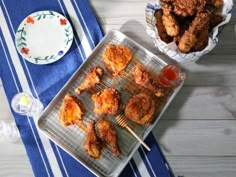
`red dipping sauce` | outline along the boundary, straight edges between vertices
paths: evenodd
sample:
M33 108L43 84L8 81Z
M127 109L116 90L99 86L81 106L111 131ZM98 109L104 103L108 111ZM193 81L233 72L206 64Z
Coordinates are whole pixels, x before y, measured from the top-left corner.
M179 68L175 65L170 64L168 65L163 68L158 76L158 80L159 84L165 87L170 87L174 85L175 85L176 81L179 80L183 79L185 78L185 74L183 74Z

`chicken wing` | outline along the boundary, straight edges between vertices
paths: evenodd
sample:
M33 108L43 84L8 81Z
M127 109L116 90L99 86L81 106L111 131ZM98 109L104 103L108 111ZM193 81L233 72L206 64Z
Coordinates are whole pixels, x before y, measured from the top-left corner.
M153 92L156 96L163 96L163 91L153 79L149 73L140 65L136 65L135 68L134 68L132 73L134 77L135 83L143 87L148 89Z
M121 153L120 152L117 141L117 136L115 128L111 122L109 120L105 119L99 119L96 124L97 125L98 135L101 139L111 146L113 155L116 156L117 156Z
M97 66L93 68L88 72L88 73L81 84L81 85L76 88L75 91L77 94L81 94L84 90L95 87L95 85L101 82L101 77L102 77L104 72L102 68L98 66Z
M108 69L112 72L113 76L116 76L120 74L126 67L130 61L132 57L132 53L130 49L129 48L125 46L109 44L106 48L102 56L103 61Z
M133 97L129 99L127 104L125 108L125 116L131 120L139 124L146 124L150 122L152 120L155 109L155 103L153 99L148 95L144 93L140 93L138 94L133 96Z
M94 128L94 123L95 122L91 121L87 124L87 135L84 141L84 148L88 155L93 158L95 159L99 159L101 154L102 147L102 143L101 142L98 138L96 134L95 127Z
M171 13L172 11L172 6L168 4L164 4L162 7L163 12L162 21L163 19L163 24L165 28L166 32L168 35L174 37L172 36L177 36L179 34L180 28L179 30L179 25L176 19L175 20L175 16Z
M114 115L118 113L120 107L120 103L121 97L119 92L114 88L110 87L103 90L102 91L92 95L92 99L94 103L94 112L97 114L107 114Z
M77 122L82 120L85 113L85 109L82 103L79 99L74 96L70 94L67 94L64 98L61 106L59 112L59 116L61 124L66 127L66 126L74 124Z

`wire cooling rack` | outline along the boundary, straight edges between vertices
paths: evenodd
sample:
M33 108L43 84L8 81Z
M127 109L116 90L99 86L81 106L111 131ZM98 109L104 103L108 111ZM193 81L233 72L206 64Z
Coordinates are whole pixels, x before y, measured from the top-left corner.
M101 118L93 112L94 106L90 95L109 87L115 87L121 94L122 101L124 105L131 96L140 92L145 92L150 95L148 90L136 85L132 77L131 71L136 64L142 64L148 71L154 75L156 75L167 63L147 50L119 31L110 31L104 38L95 49L85 62L75 73L55 97L45 110L39 119L38 124L39 129L57 144L97 176L118 176L130 159L140 144L130 133L118 126L115 122L115 116L110 116L108 117L115 127L118 138L118 144L121 151L121 155L117 157L113 156L111 149L109 146L103 149L100 159L96 160L88 156L83 147L84 138L87 136L78 126L72 125L65 128L60 124L59 117L59 110L64 97L67 93L71 93L81 100L86 110L86 113L83 119L86 124L90 120L96 120ZM102 54L108 44L124 45L130 48L133 54L133 58L125 70L119 77L112 77L111 73L106 68L102 60ZM154 96L156 109L154 120L150 125L139 125L128 120L129 124L137 134L140 137L144 139L150 132L178 91L183 86L183 81L179 82L177 87L173 88L165 88L165 96L159 98ZM95 66L99 66L103 68L105 73L102 79L102 83L97 85L95 88L89 91L85 92L78 96L74 90L82 81L88 71ZM122 110L119 114L123 114Z

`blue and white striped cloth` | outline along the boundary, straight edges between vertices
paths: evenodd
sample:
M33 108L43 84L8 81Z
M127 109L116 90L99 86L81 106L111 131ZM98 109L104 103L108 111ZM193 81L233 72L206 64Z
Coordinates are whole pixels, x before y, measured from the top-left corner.
M19 92L24 91L30 92L46 106L53 98L73 73L83 62L102 38L103 34L89 4L88 0L34 0L1 0L0 6L0 75L9 103L14 95ZM39 10L51 10L56 11L64 15L72 24L75 36L74 41L68 53L61 59L54 63L46 65L35 65L25 60L18 54L14 44L16 30L21 22L27 15ZM92 177L94 175L73 158L39 132L36 126L36 120L26 116L17 115L13 112L16 123L20 131L21 136L35 176L41 177L48 176L53 176L57 177L64 176L73 176ZM163 156L152 134L146 139L146 143L152 148L151 152L146 152L141 146L123 171L120 176L129 177L133 176L137 177L141 176L146 177L150 176L165 177L170 177L171 174ZM81 25L83 31L78 31Z

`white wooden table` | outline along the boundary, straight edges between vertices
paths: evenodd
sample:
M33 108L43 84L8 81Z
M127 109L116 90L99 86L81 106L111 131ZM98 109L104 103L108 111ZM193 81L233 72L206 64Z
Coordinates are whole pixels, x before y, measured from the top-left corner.
M189 74L184 86L166 111L153 131L176 176L180 175L187 177L236 177L236 22L235 7L233 8L231 21L223 30L219 38L219 42L217 46L212 52L205 56L195 63L186 63L181 65ZM155 1L147 0L90 0L92 6L105 33L112 29L118 29L154 53L161 56L160 52L154 47L152 42L149 37L145 32L146 28L144 13L145 6L149 2L155 3ZM33 174L22 143L20 141L12 145L1 145L0 156L0 176L8 177L19 176L26 177L33 176ZM0 106L1 118L7 121L13 119L7 102L2 84L0 81L0 98L1 102Z

